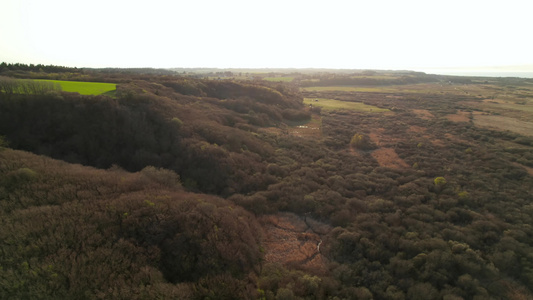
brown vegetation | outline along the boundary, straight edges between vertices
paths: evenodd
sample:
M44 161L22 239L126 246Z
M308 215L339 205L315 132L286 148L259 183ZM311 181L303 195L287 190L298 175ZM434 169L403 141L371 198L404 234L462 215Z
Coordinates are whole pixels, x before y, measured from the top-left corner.
M383 167L396 168L408 168L409 166L405 161L400 158L393 148L381 148L376 150L372 151L371 155L376 159L379 165Z
M489 115L475 114L474 119L474 123L478 126L487 127L493 129L505 131L506 130L514 132L523 135L529 136L533 136L533 123L529 122L521 121L514 118L502 116L493 115Z
M471 117L471 113L466 111L460 111L455 114L446 115L446 118L451 121L456 122L469 122Z
M286 214L269 215L262 217L260 221L263 227L265 238L263 242L265 249L265 262L270 264L277 263L290 267L296 267L314 274L323 274L327 273L327 260L320 252L320 247L322 244L322 238L313 228L318 225L309 226L314 221L309 218L302 219L294 214ZM329 232L323 228L327 225L321 225L323 236ZM309 224L306 220L309 219Z
M416 114L416 116L424 120L429 120L435 117L431 112L425 109L415 109L411 110Z
M531 298L533 282L532 234L533 137L511 131L492 130L475 122L455 122L446 117L471 110L487 116L487 92L511 91L522 116L527 114L531 85L524 79L480 79L391 72L385 76L335 73L300 74L289 84L256 81L212 80L167 75L98 72L83 74L74 71L46 75L118 82L117 96L83 96L72 93L0 95L0 299L152 299L156 298L209 299L510 299ZM303 96L358 101L394 112L387 115L347 110L311 112L301 104ZM334 83L373 84L357 91L298 92L298 83L326 85ZM298 135L290 131L309 123L321 134ZM36 77L38 72L9 69L3 74Z

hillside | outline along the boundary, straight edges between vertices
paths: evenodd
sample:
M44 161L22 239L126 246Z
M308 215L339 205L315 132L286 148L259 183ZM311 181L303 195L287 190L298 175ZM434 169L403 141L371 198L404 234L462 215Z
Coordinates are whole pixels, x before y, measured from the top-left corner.
M0 94L0 134L9 144L0 153L0 196L3 246L0 258L0 298L136 299L140 298L227 299L523 299L533 296L533 189L533 137L527 129L533 123L533 85L529 80L447 77L417 73L287 74L295 80L280 82L269 80L283 74L265 74L268 80L215 80L167 75L108 73L90 75L118 85L114 95L84 95L53 90L42 94Z

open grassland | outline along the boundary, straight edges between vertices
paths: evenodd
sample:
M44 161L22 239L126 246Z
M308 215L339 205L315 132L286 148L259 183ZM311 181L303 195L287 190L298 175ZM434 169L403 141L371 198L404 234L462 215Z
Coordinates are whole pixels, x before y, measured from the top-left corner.
M41 81L56 83L60 84L63 91L70 92L77 92L83 95L99 95L104 94L109 95L113 95L116 88L116 84L109 83L89 82L68 81L48 80L38 80Z
M290 77L286 76L287 77L264 77L263 79L267 81L278 82L290 82L294 80L294 77Z
M313 92L315 96L326 95L337 92L344 93L351 92L385 94L389 94L393 97L412 97L417 94L421 99L426 96L460 97L465 100L460 102L464 110L458 110L456 114L447 115L448 120L459 122L468 122L472 119L476 126L500 130L507 130L528 136L532 136L533 128L533 85L525 83L508 83L483 81L466 84L462 83L440 82L399 85L369 86L326 86L304 87L303 91ZM343 108L348 109L368 111L380 111L380 109L359 103L339 101L330 99L318 98L318 102L314 102L314 98L306 98L304 103L322 107L328 110ZM432 113L424 109L412 109L419 118L429 120L435 117Z
M506 130L517 133L527 136L533 136L533 123L529 122L521 121L515 118L503 116L493 115L486 115L474 114L474 124L478 126L486 127L494 129L502 130Z
M375 86L323 86L305 87L301 89L304 91L327 92L331 91L352 92L364 92L387 93L422 93L435 92L438 85L436 84L414 84L410 85L397 85Z
M341 101L332 99L320 98L304 98L304 104L309 105L317 106L323 109L328 110L333 110L342 109L358 111L373 112L382 112L389 111L388 109L384 109L374 106L364 104L359 102L355 102Z
M397 93L428 94L442 94L465 95L469 95L479 97L490 97L494 95L494 90L478 84L472 84L468 85L458 84L434 83L419 83L415 84L389 85L377 86L379 85L367 86L323 86L303 87L302 91L323 92L337 91L344 92L352 92Z
M492 115L498 115L523 121L529 122L533 122L533 87L525 85L521 87L518 87L510 85L505 86L489 85L481 85L482 90L476 93L478 100L466 101L463 104L475 110ZM501 122L496 122L496 124L501 124Z
M382 88L378 87L370 87L350 86L318 86L314 87L305 87L301 89L304 91L316 91L320 92L327 91L332 91L353 92L383 92Z
M360 74L362 75L356 75L350 76L350 78L355 79L368 79L381 80L385 80L396 79L399 77L396 75L387 75L389 74L381 75L371 75L373 76L364 75Z
M307 137L322 138L322 133L321 129L322 127L322 120L319 115L313 114L309 122L291 126L289 127L288 132L291 135L301 137Z

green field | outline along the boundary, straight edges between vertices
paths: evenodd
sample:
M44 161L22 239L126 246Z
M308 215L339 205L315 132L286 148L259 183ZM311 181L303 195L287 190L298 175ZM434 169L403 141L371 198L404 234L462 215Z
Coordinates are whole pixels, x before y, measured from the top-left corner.
M304 104L316 106L321 107L326 110L344 109L349 110L361 111L372 112L384 112L390 110L368 105L358 102L353 102L341 101L332 99L320 98L304 98Z
M83 95L99 95L104 94L108 95L113 96L116 89L116 84L109 83L89 82L69 81L47 80L37 80L40 81L56 83L59 83L63 91L68 92L77 92Z

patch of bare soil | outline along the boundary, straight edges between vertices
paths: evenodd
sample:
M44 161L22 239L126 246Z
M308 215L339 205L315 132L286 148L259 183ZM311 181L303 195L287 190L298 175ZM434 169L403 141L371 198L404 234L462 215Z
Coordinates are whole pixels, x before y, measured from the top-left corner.
M409 127L409 131L417 133L422 133L426 131L428 129L426 128L414 125L413 125Z
M503 131L506 130L528 136L533 136L533 123L529 122L521 121L514 118L494 115L482 115L476 114L474 117L474 124L477 126L481 126Z
M428 135L424 136L426 138L435 146L441 147L445 147L449 145L449 141L451 141L466 144L470 144L470 142L466 140L460 138L454 135L449 133L445 133L444 136L447 139L437 139L433 137Z
M397 136L399 135L395 135L385 134L385 129L383 128L376 128L378 129L373 129L368 135L368 136L373 144L377 145L379 147L385 147L393 145L401 141L402 139Z
M445 147L446 145L446 144L443 140L439 139L434 139L430 136L423 136L429 139L432 145L440 147Z
M413 109L412 111L420 118L425 120L429 120L435 118L435 117L432 113L427 110L423 109Z
M322 236L326 234L331 230L330 226L319 222L307 217L303 219L292 213L279 213L275 215L264 216L260 219L264 232L265 261L268 263L279 263L283 265L296 265L302 268L317 274L322 274L327 272L327 259L321 254L320 249L322 245Z
M378 146L382 145L381 144L381 139L383 138L383 134L385 130L384 128L379 128L372 130L372 131L368 136L372 142Z
M397 154L394 149L390 148L381 148L373 151L371 154L377 161L381 167L397 168L409 168L409 165L402 159Z
M470 120L471 113L466 111L458 111L457 114L451 114L446 116L447 119L454 122L469 122Z

